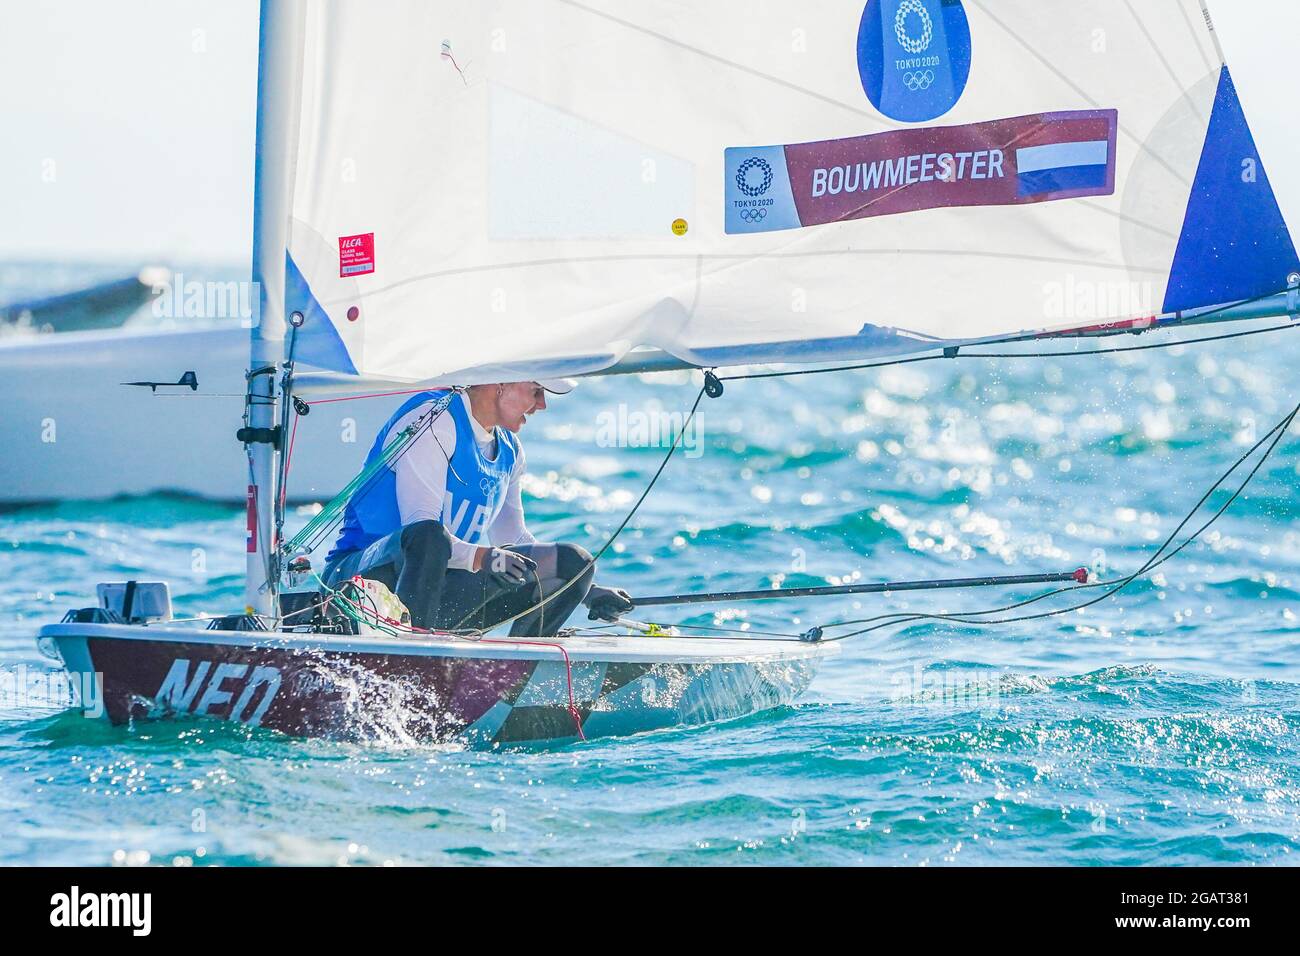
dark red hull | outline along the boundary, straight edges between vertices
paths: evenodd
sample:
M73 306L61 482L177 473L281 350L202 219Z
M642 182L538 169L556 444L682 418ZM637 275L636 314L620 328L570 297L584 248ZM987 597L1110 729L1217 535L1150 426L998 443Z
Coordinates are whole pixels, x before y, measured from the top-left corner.
M113 724L187 715L234 721L304 737L430 741L460 739L479 744L529 744L626 733L738 716L792 701L809 681L821 654L794 645L775 649L767 656L748 650L748 659L728 659L700 642L630 638L623 641L570 639L564 646L505 642L405 642L397 640L201 631L104 625L51 625L41 635L53 638L70 671L95 674L102 712ZM765 642L728 642L756 646Z

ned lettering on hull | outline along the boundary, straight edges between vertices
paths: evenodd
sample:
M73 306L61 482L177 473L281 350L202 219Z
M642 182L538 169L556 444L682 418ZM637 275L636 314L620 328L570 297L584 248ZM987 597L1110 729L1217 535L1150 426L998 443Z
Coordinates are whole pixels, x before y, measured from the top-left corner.
M189 659L179 658L174 660L153 698L154 706L150 716L156 717L166 713L187 713L220 717L241 722L250 726L258 726L273 702L282 683L282 675L278 668L263 665L251 666L243 663L227 662L214 665L211 661L198 661L192 669Z

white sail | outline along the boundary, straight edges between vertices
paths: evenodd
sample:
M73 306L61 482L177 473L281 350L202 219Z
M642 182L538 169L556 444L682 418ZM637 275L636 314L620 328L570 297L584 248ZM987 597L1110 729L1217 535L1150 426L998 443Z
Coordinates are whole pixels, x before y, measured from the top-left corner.
M319 367L379 380L464 382L595 372L646 344L693 363L829 359L833 352L889 354L969 340L1126 321L1244 300L1283 290L1300 265L1202 4L1196 0L1045 2L1035 0L820 0L798 4L691 0L522 0L497 2L389 1L306 4L286 305L307 315L296 356Z

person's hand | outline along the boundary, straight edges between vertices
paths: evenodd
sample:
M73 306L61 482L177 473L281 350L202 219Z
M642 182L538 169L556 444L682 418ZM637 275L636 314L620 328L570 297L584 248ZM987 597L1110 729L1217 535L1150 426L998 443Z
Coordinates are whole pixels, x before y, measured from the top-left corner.
M506 549L489 548L482 560L481 569L487 573L498 586L508 589L518 588L527 583L530 578L536 579L536 564L528 557Z
M599 620L614 622L623 614L633 609L634 603L628 592L619 588L609 588L593 585L590 589L584 602L589 611L589 620Z

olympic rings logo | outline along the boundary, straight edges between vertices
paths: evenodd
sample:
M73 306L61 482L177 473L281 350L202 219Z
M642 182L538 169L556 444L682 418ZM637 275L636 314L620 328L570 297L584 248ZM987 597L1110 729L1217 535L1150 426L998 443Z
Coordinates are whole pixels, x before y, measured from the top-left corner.
M767 214L768 210L764 208L756 209L744 208L740 214L740 218L747 223L758 223L763 221Z
M933 39L933 21L921 0L903 0L896 13L895 22L895 31L898 42L907 53L914 55L922 53L929 48ZM907 20L912 13L920 17L923 32L919 38L914 38L908 33Z
M935 79L934 71L928 70L905 73L903 79L908 90L914 92L926 90L932 85Z
M772 168L768 162L760 157L751 157L740 164L735 179L739 191L746 196L753 197L761 196L770 188L773 178ZM761 184L752 185L747 176L753 170L760 170L762 174Z

